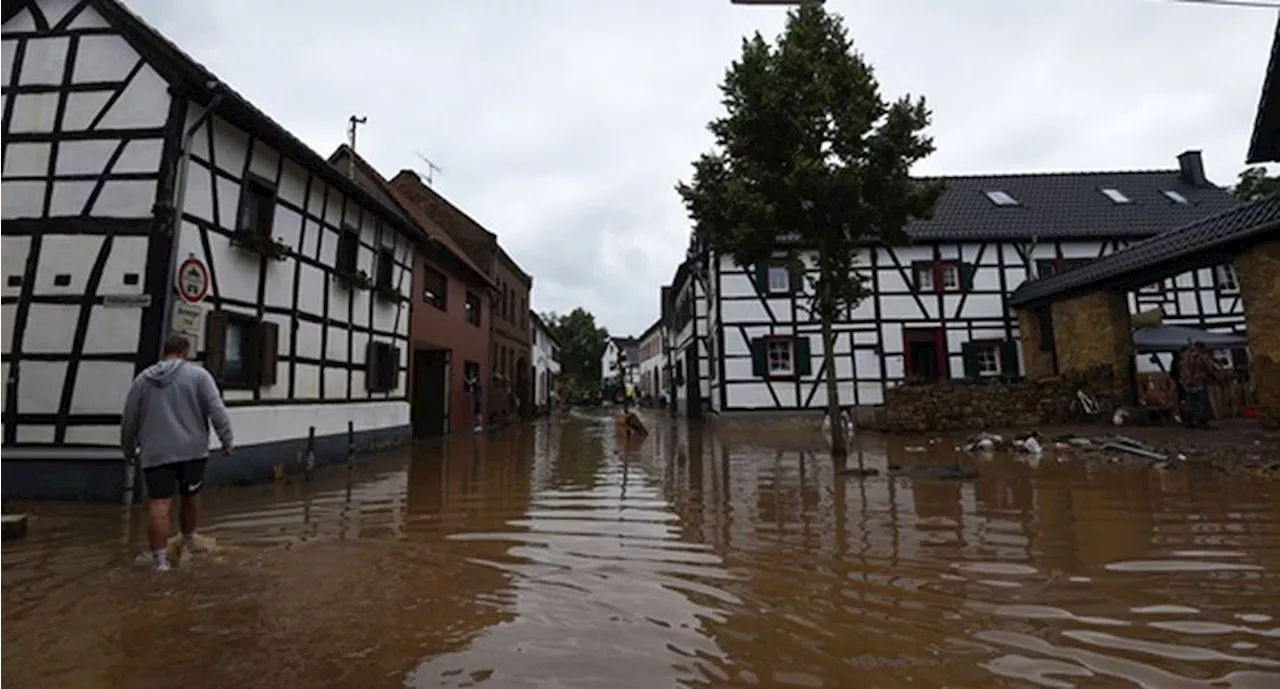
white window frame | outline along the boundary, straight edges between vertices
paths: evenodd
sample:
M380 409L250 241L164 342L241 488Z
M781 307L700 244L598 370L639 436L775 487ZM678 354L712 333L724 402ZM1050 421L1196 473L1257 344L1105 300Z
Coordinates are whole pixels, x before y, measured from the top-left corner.
M771 294L776 294L787 293L791 291L791 280L790 271L784 266L770 264L767 269L767 292Z
M1007 207L1020 205L1017 199L1006 191L997 189L983 191L989 200L996 205Z
M1132 200L1119 190L1115 188L1101 188L1101 192L1114 203L1119 204L1127 204L1132 203Z
M1149 284L1138 289L1139 293L1151 295L1157 295L1165 293L1167 288L1164 280Z
M1240 292L1238 277L1232 264L1221 264L1214 267L1214 283L1216 288L1223 293L1234 294Z
M946 263L941 266L941 275L942 287L944 291L960 291L962 283L961 280L960 266L953 263Z
M795 375L795 353L794 340L778 338L765 340L765 371L767 377L788 376Z
M992 343L980 343L975 345L974 349L978 375L982 377L991 377L1003 375L1001 352L999 345ZM987 360L987 355L990 355L990 361Z
M1190 202L1184 195L1177 191L1173 190L1163 190L1162 192L1164 196L1172 202L1189 206Z
M933 265L928 266L917 269L915 277L918 291L931 291L935 290Z

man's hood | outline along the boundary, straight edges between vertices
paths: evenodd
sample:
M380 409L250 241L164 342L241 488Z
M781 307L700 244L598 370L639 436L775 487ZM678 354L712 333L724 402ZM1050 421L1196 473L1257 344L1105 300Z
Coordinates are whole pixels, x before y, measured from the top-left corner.
M185 362L181 359L166 359L151 366L144 371L142 375L149 383L157 387L165 387L173 381L181 367Z

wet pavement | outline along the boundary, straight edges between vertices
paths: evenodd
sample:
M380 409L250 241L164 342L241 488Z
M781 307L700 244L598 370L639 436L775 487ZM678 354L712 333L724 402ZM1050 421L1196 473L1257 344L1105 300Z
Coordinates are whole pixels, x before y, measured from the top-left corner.
M27 540L3 547L3 686L8 687L787 687L1280 687L1280 484L1193 466L1159 470L1000 455L957 459L981 472L974 482L838 477L824 453L795 439L729 437L647 416L652 435L628 442L614 433L612 418L575 413L492 436L470 437L319 472L311 481L209 491L205 529L219 549L163 576L133 568L133 556L142 548L141 513L126 521L117 506L18 505L34 514ZM950 441L858 435L856 462L873 467L955 462Z

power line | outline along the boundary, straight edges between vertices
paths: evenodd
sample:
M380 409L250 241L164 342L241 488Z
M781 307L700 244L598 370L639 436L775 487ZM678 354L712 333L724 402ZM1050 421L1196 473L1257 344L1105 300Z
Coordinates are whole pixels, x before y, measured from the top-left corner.
M1172 2L1188 4L1196 4L1209 5L1262 8L1280 10L1280 3L1274 2L1267 2L1263 0L1169 0Z

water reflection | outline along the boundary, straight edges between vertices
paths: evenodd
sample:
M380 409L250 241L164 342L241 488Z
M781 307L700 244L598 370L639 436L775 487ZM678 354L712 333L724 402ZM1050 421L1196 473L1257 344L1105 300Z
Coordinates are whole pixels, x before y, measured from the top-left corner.
M208 498L209 530L223 547L188 570L160 578L131 568L131 549L143 542L139 523L124 527L116 507L38 505L29 541L3 547L3 682L22 687L323 686L706 686L1240 687L1279 686L1280 495L1271 484L1190 469L1158 472L1002 457L976 461L981 477L969 482L842 477L808 440L728 436L650 416L651 435L642 440L617 436L608 417L574 413L498 435L460 438L356 466L321 471L312 481L216 491ZM862 434L850 463L885 470L889 464L952 463L950 438L891 441Z

